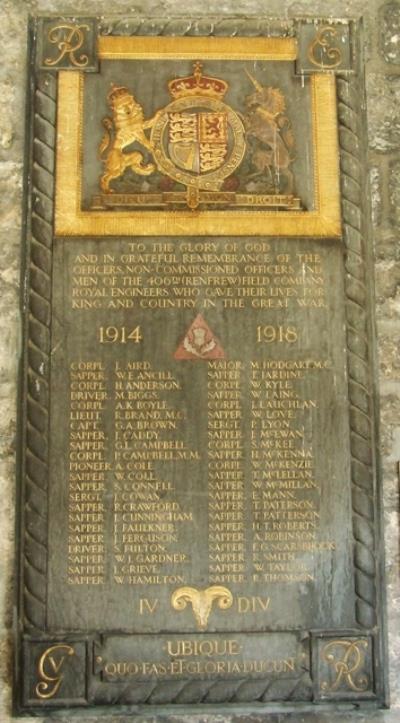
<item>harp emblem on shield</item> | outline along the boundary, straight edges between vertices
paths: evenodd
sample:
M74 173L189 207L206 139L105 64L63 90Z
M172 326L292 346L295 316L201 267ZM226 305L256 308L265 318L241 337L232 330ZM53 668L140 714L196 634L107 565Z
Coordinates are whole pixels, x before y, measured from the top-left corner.
M154 155L159 170L190 190L219 191L226 177L233 173L243 160L246 147L244 125L238 114L223 101L229 86L224 80L203 75L201 62L195 62L192 76L177 78L169 82L168 87L172 100L160 113L151 131L151 141L155 151Z

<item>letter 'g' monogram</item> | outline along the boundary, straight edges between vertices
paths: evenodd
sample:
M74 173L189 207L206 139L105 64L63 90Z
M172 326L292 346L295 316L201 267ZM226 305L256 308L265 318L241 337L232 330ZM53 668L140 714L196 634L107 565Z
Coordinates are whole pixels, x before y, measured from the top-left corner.
M71 656L75 654L74 650L70 645L64 644L57 644L47 649L41 656L38 665L38 675L41 680L36 686L35 691L37 696L42 699L49 699L55 696L59 689L64 676L61 672L67 655Z

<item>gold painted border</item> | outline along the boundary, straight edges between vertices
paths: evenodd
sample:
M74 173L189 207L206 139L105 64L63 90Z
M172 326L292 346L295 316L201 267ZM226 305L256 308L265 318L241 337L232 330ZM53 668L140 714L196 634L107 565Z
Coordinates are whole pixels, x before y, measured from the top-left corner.
M177 211L81 211L82 136L84 73L59 71L57 140L55 233L59 235L101 236L106 235L140 236L161 235L255 235L339 237L341 233L339 174L339 158L335 78L329 74L313 74L311 78L312 118L314 162L315 211L262 211L258 210L200 211L181 210ZM100 37L99 42L103 59L106 53L118 53L112 58L155 57L166 57L163 49L179 59L185 51L191 57L236 59L235 53L249 53L248 58L255 60L261 57L257 51L262 46L269 59L283 60L283 53L296 53L295 39L265 38L188 38ZM207 47L215 45L215 49L207 51Z
M294 61L297 57L297 40L293 38L265 38L257 37L253 38L239 37L231 38L211 37L152 37L136 36L132 37L100 36L98 40L98 58L110 60L123 59L189 59L205 57L209 59L262 60L271 60Z

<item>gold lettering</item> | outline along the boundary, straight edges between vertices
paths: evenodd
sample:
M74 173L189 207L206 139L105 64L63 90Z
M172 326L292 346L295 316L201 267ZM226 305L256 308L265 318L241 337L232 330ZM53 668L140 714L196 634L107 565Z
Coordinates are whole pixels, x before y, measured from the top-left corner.
M156 609L159 604L159 600L157 599L153 599L153 600L145 598L141 598L139 602L139 611L141 615L146 614L146 613L151 615L154 614L154 613Z

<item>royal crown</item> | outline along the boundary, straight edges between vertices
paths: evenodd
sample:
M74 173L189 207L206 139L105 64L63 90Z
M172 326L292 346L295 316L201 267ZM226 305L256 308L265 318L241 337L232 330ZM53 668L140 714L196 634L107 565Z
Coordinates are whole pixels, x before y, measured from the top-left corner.
M108 104L112 107L125 99L132 98L132 94L130 92L126 87L122 86L118 86L113 83L109 92L107 96Z
M221 99L225 94L228 88L228 84L222 80L202 75L202 65L198 60L194 65L194 71L192 76L174 79L168 83L169 93L175 98L180 98L186 96L203 96Z

